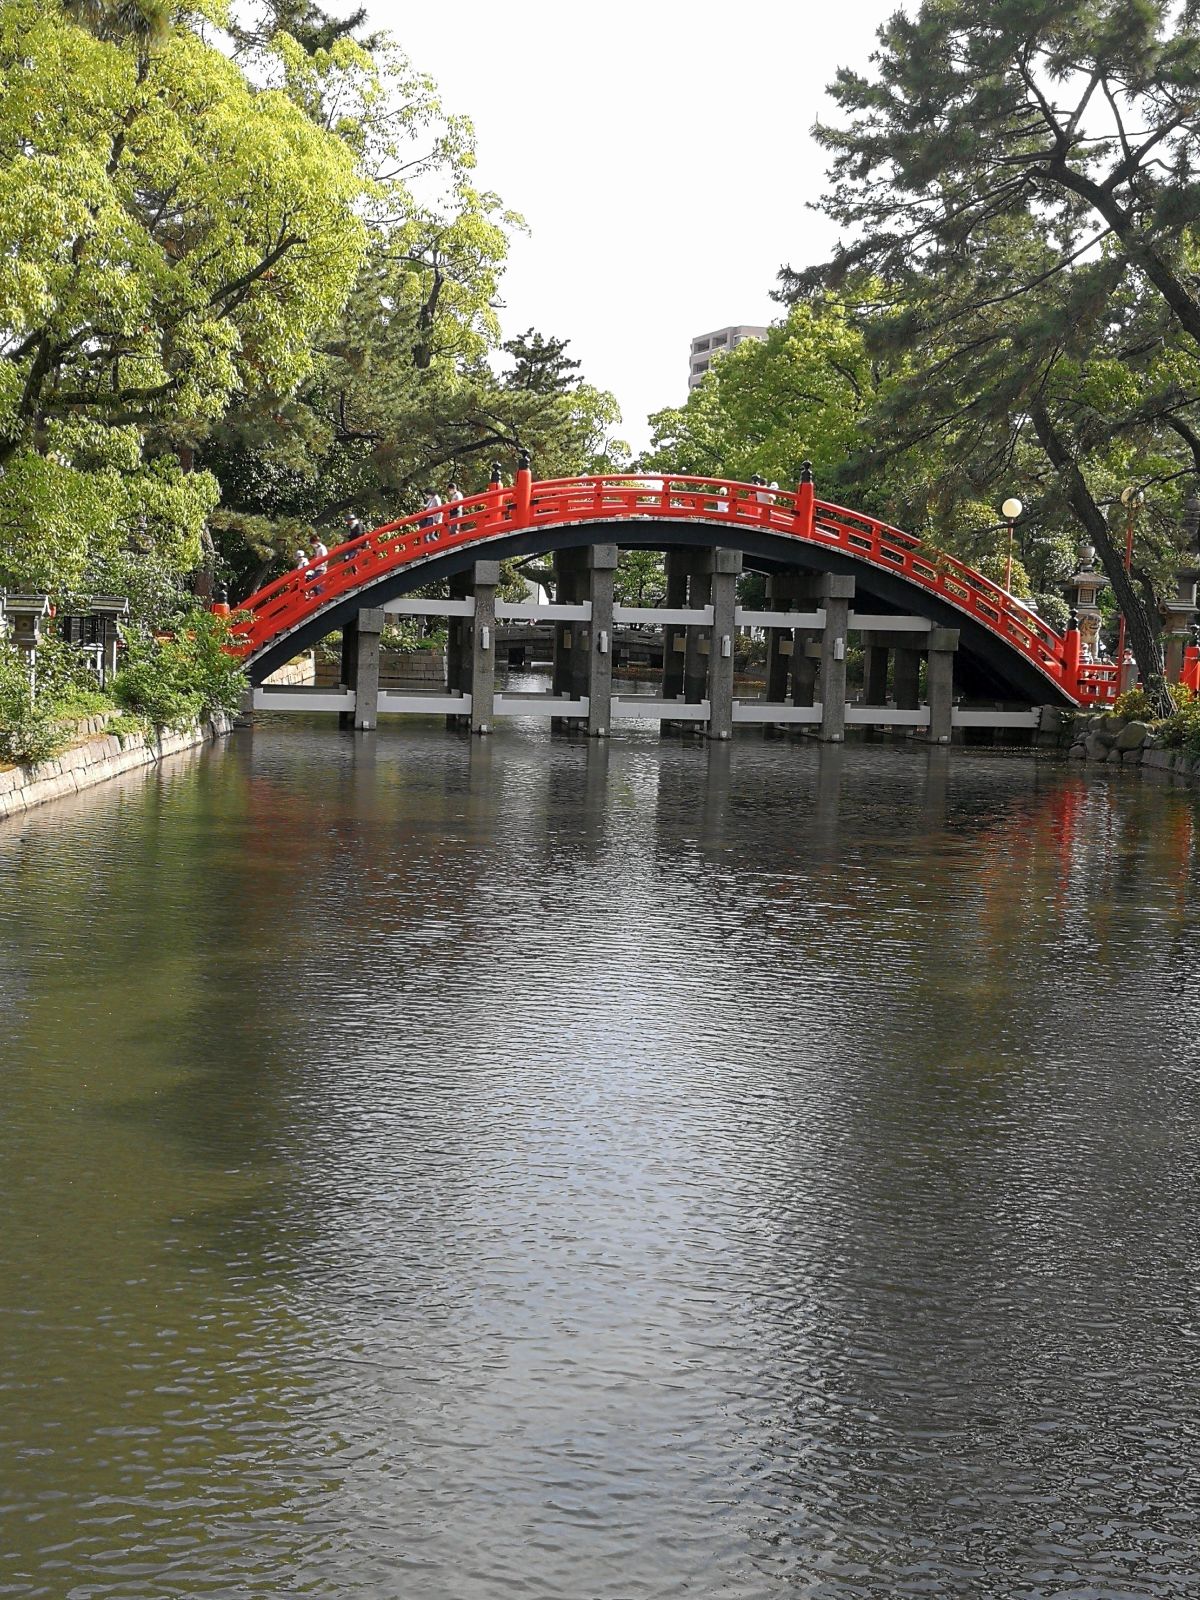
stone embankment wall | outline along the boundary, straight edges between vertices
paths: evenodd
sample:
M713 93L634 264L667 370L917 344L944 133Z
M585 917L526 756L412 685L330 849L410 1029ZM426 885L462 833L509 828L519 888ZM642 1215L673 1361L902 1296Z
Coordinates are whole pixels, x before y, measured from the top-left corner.
M431 689L444 688L446 684L446 656L443 650L421 650L409 652L380 650L380 687L384 689ZM318 654L313 675L308 681L320 687L337 686L341 680L341 667L330 658ZM284 682L277 673L267 680L271 684Z
M179 732L169 730L153 736L138 734L110 734L105 731L107 716L101 715L78 724L75 743L51 760L29 767L0 767L0 819L20 813L45 802L76 793L124 773L154 764L227 733L232 725L223 715Z
M1200 763L1178 748L1166 748L1156 743L1154 730L1151 724L1110 711L1076 715L1071 732L1070 758L1174 773L1182 777L1200 778Z

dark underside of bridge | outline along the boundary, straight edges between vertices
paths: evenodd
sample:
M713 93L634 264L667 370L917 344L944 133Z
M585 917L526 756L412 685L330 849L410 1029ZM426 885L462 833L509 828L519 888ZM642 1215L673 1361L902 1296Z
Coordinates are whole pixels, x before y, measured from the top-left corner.
M287 661L350 621L360 609L373 608L471 568L476 561L530 556L612 542L624 549L740 549L748 568L768 574L785 570L847 574L856 578L855 610L901 615L922 615L938 625L961 630L955 670L956 686L966 699L1026 704L1070 703L1052 681L978 622L916 584L836 551L765 530L724 524L646 519L644 538L637 538L638 525L625 518L611 524L595 522L528 529L442 553L432 544L428 554L331 603L265 649L248 665L252 682L257 685Z

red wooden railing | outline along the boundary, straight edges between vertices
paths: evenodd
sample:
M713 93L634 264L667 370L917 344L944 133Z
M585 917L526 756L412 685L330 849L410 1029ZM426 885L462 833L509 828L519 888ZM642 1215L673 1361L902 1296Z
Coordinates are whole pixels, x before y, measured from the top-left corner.
M522 469L513 488L494 486L451 507L419 512L380 527L332 549L326 557L281 576L243 601L232 628L237 652L249 660L336 601L368 588L390 573L468 545L486 552L486 543L529 529L596 523L701 522L738 528L757 527L846 555L904 579L978 622L1041 672L1054 685L1080 704L1108 703L1116 693L1116 667L1081 663L1077 630L1062 636L998 585L955 558L927 548L916 537L854 511L815 499L812 483L801 483L795 493L733 481L682 477L591 476L536 482Z

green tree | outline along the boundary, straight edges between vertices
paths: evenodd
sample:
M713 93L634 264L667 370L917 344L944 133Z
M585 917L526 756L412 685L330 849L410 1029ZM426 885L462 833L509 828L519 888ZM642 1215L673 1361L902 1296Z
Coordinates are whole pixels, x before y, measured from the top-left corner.
M668 408L651 415L652 442L640 465L650 470L747 480L756 473L787 486L797 479L802 461L811 460L818 480L826 490L839 481L849 458L858 452L858 423L881 379L866 350L863 334L837 298L792 306L784 322L771 327L764 341L748 340L715 361L682 406Z
M883 286L873 349L907 350L920 378L907 415L886 404L881 419L900 428L899 449L933 441L982 485L994 484L1020 460L1031 469L1048 520L1067 514L1097 547L1129 626L1132 645L1151 694L1166 705L1156 639L1155 572L1168 558L1160 547L1130 584L1111 525L1117 487L1134 470L1166 483L1197 460L1195 360L1200 324L1193 232L1200 200L1196 163L1200 108L1195 92L1200 55L1195 8L1151 0L1133 7L1116 0L926 0L913 17L898 12L882 30L872 77L842 70L831 92L849 121L817 132L834 154L830 209L850 234L834 262L821 269L784 273L783 296L792 299L869 274Z
M545 337L531 327L524 333L504 343L502 349L513 359L513 365L505 381L508 388L546 393L564 393L577 386L581 380L577 375L582 363L566 356L569 341Z
M52 0L13 0L0 11L0 573L9 581L65 586L81 583L90 565L125 551L161 552L183 567L196 561L202 523L218 497L214 478L189 471L191 446L236 397L287 391L311 371L313 337L339 310L361 261L365 228L354 210L365 188L345 141L314 124L281 88L261 88L203 34L200 15L182 6L102 5L74 8L87 27Z

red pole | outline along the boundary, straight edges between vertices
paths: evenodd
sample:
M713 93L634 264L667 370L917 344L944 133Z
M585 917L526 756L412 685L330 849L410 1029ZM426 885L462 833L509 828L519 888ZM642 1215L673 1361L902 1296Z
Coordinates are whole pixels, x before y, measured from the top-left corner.
M1078 700L1080 688L1080 670L1082 662L1082 645L1078 617L1072 612L1064 642L1064 670L1063 675L1064 685Z
M815 493L811 463L805 460L802 464L800 481L797 489L794 531L802 537L812 537L815 530Z
M530 520L532 481L530 454L526 451L521 454L519 468L515 482L515 520L520 523L526 523Z

